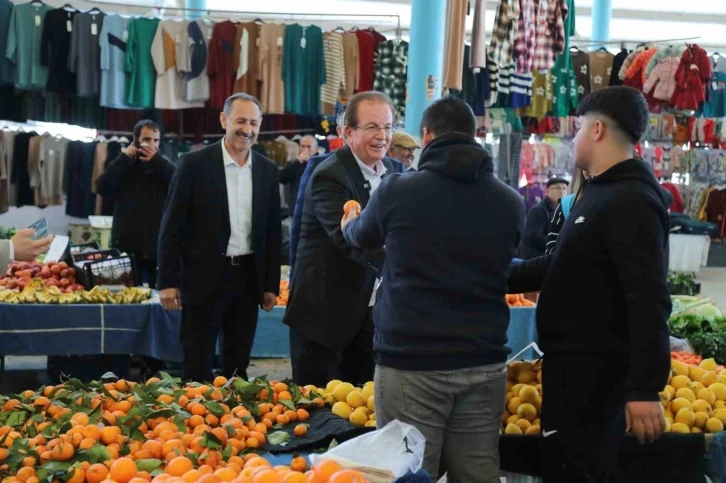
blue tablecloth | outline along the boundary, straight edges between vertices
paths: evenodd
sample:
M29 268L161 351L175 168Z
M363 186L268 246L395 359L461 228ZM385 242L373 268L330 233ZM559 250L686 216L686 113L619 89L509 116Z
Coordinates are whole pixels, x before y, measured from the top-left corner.
M18 305L0 304L0 356L11 355L45 355L49 356L70 355L119 354L137 354L173 362L180 362L182 358L179 330L181 321L181 312L166 312L159 303L134 305ZM258 325L251 357L260 358L289 358L289 329L282 323L285 307L275 307L270 313L260 310ZM512 308L508 333L509 346L515 354L536 339L535 312L534 308ZM524 355L526 359L536 358L532 353Z

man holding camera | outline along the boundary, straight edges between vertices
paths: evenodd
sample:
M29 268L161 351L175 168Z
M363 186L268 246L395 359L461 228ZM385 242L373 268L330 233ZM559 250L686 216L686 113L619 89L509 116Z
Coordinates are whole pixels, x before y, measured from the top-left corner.
M156 287L157 271L157 241L168 189L176 167L159 152L161 135L160 128L155 122L148 120L140 120L134 128L134 141L114 160L109 164L95 183L99 195L115 199L114 218L112 233L112 245L120 250L133 255L136 263L136 285L142 285L143 273L146 273L150 287Z

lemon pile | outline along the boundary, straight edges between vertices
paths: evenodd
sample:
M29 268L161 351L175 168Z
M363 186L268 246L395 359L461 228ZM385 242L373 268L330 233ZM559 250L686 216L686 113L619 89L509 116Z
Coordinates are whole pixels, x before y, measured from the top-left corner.
M679 361L673 360L671 365L672 369L668 383L660 395L667 424L667 431L675 433L717 433L723 431L726 423L726 372L720 373L716 371L720 368L713 359L706 359L701 362L699 366L692 366Z
M508 367L507 382L507 390L505 402L505 408L502 419L502 429L505 434L525 435L540 435L540 419L542 400L542 361L537 362L514 362Z
M365 384L362 388L353 386L352 384L338 380L334 380L329 382L325 388L316 389L314 392L321 394L326 404L332 405L332 412L337 416L347 420L356 427L376 427L376 418L374 402L374 384L372 381Z

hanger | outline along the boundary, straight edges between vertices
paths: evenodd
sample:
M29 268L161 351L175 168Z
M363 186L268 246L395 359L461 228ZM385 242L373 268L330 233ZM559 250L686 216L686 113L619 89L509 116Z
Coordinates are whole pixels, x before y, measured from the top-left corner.
M72 12L78 12L78 10L68 3L67 3L60 8L64 9L65 11Z
M340 33L344 33L345 31L345 29L343 27L339 26L334 29L334 32Z
M260 18L255 18L254 21L254 23L258 25L262 25L266 23Z
M87 12L87 13L92 14L102 14L103 12L97 7L93 7L92 9Z
M45 6L46 4L41 0L34 0L30 2L31 5L36 6Z
M351 32L355 32L359 30L358 27L355 26L351 28L350 31Z
M608 52L607 49L603 46L602 46L596 51Z
M129 143L130 143L129 139L125 136L122 136L119 140L119 142L128 144Z

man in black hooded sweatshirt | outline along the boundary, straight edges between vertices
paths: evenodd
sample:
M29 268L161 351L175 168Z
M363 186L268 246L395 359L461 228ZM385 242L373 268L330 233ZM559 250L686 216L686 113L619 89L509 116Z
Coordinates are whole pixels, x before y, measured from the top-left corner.
M505 361L510 350L506 347L509 310L505 302L508 266L515 256L523 228L525 208L521 195L494 177L492 157L475 139L476 120L467 103L448 96L429 105L421 120L423 147L417 172L390 175L382 182L359 217L349 221L343 218L345 240L351 245L368 251L386 246L386 261L374 311L375 333L374 341L377 424L381 427L395 419L414 425L426 438L424 469L436 478L441 461L448 470L448 482L499 483L498 441L506 387Z
M670 196L658 183L650 167L643 161L633 157L634 148L648 126L648 107L642 93L627 87L610 87L593 93L583 100L577 110L580 127L574 141L577 167L590 173L588 188L576 205L562 228L555 253L513 267L509 280L510 293L541 291L537 312L537 323L540 345L544 352L542 433L543 437L543 474L545 482L610 482L618 479L618 449L628 427L643 442L653 442L667 427L658 393L664 389L670 368L669 343L667 320L671 311L671 303L666 284Z

